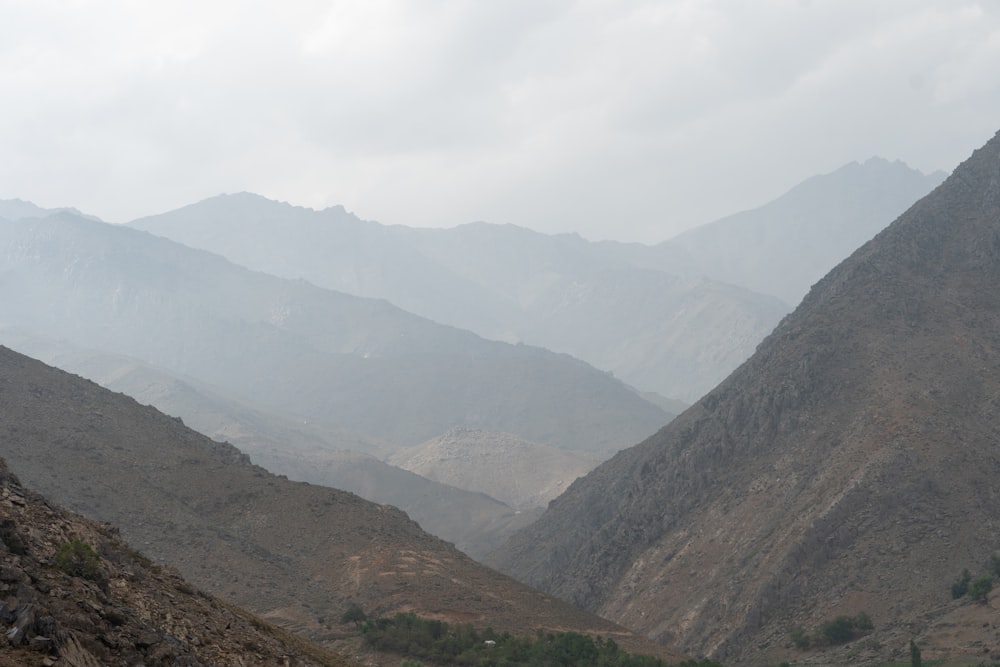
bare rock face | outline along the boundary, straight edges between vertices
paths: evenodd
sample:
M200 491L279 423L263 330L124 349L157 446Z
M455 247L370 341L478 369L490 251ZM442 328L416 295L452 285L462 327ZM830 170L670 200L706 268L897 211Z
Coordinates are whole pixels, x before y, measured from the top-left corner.
M871 659L890 656L910 635L940 643L926 649L948 652L944 632L930 633L932 613L948 613L950 583L965 566L976 572L1000 545L1000 454L997 415L1000 380L1000 134L961 165L950 178L826 276L737 371L654 437L621 453L573 485L536 524L519 533L488 561L528 582L687 651L738 663L796 658L788 638L789 626L813 627L840 614L869 613L876 627ZM879 647L879 636L903 641Z
M81 666L155 664L211 665L224 664L263 665L348 665L348 661L297 638L294 646L277 630L249 614L195 590L174 572L156 565L126 545L112 526L93 522L49 504L43 497L25 489L0 459L0 598L0 654L7 654L0 664L65 665Z

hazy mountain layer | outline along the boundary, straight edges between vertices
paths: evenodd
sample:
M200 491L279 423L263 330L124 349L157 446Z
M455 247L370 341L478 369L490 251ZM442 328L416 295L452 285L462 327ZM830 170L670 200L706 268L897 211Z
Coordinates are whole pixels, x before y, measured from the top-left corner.
M662 640L735 663L798 661L787 632L796 624L812 629L840 614L870 613L877 634L861 649L882 662L914 635L927 642L947 642L930 621L967 603L951 602L950 584L963 568L982 573L991 554L999 548L1000 428L996 419L1000 391L1000 188L1000 134L958 168L946 182L821 280L798 307L736 372L655 436L613 458L571 486L535 524L515 536L491 561L535 585ZM976 640L992 642L987 624Z
M242 605L289 628L321 639L351 601L378 615L407 610L451 621L474 622L500 630L533 634L536 628L560 628L612 636L647 653L656 648L635 639L627 631L540 593L477 564L450 545L427 534L397 509L371 503L346 492L289 481L253 465L232 446L213 442L154 409L0 347L0 438L8 464L26 484L75 510L119 526L125 539L152 557L174 565L192 584Z
M578 360L537 348L496 343L404 312L382 301L363 299L242 269L221 258L138 231L63 214L0 224L0 291L5 303L4 320L51 337L64 337L76 345L128 355L175 373L196 378L256 404L389 442L414 445L458 425L505 431L539 442L583 451L612 452L654 431L670 417L620 382Z
M499 340L523 341L577 356L641 388L688 400L698 397L744 359L789 308L778 299L697 278L677 279L672 264L639 267L620 247L590 243L575 235L548 236L510 225L470 224L447 230L415 229L362 221L338 207L316 212L245 193L217 197L165 214L134 221L131 225L192 246L209 250L250 268L355 294L381 297L410 311Z
M687 254L691 270L712 278L778 297L790 304L798 304L809 288L838 263L884 228L917 200L942 182L947 175L941 172L925 175L899 162L892 163L879 158L872 158L862 164L850 163L829 174L810 178L779 198L758 208L733 215L689 231L664 244Z
M452 543L466 553L476 558L494 549L515 530L530 524L541 512L518 512L497 499L432 481L388 464L359 451L392 451L396 447L342 431L326 429L282 413L249 405L189 378L182 379L128 357L84 350L0 325L0 343L55 366L86 377L111 390L122 392L167 414L182 418L186 425L218 441L230 442L248 455L254 463L296 481L303 481L353 492L365 499L401 508L425 530ZM556 450L569 457L571 452Z
M388 462L435 481L468 490L481 492L519 509L541 508L565 490L571 482L595 467L599 461L586 455L528 442L510 434L458 428L443 435L390 456Z
M132 225L198 248L212 250L244 266L354 294L384 298L412 312L495 339L531 343L576 356L640 388L691 402L713 387L746 358L816 280L943 179L942 173L926 176L901 164L874 158L861 165L854 162L830 174L813 177L771 203L694 230L659 246L607 242L591 243L574 234L545 235L511 225L476 223L445 230L388 227L360 219L338 207L315 212L246 193L216 197L171 212L134 221Z

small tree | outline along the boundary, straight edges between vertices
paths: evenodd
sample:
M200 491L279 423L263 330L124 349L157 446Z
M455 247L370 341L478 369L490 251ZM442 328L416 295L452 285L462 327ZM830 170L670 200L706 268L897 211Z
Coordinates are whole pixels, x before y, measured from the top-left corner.
M353 623L359 628L367 620L367 616L361 607L361 606L356 603L351 603L342 615L340 620L342 624Z
M991 575L985 575L978 578L969 586L968 595L974 600L985 602L989 593L992 589L993 585L993 580Z
M801 650L805 650L809 648L811 644L810 638L803 628L800 626L793 626L790 631L790 637L794 645Z
M994 576L1000 576L1000 554L992 554L988 566L988 571Z
M911 639L909 643L910 661L911 667L921 667L921 653L918 647L915 642Z
M971 579L971 575L968 569L963 569L962 573L958 579L952 584L951 591L953 599L957 599L963 597L968 591Z

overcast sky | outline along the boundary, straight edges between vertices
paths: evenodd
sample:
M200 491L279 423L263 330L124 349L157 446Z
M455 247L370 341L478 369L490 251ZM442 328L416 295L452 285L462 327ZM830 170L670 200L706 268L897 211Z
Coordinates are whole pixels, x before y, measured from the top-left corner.
M168 210L224 192L248 191L316 209L339 203L363 218L414 226L450 226L478 220L516 224L547 232L575 231L590 239L661 241L689 227L769 201L803 179L873 155L900 160L923 171L950 170L1000 128L1000 3L951 0L729 0L383 0L254 2L246 0L143 2L131 0L0 0L0 198L23 198L47 207L72 206L115 223Z

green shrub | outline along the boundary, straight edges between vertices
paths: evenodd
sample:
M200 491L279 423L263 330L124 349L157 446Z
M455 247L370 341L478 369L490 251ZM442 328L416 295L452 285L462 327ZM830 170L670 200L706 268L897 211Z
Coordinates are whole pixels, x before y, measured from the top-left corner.
M855 616L840 615L829 621L823 623L812 636L808 635L801 626L793 626L790 631L790 638L797 649L804 650L814 646L840 644L870 633L874 628L873 621L867 613L862 612Z
M362 608L357 603L351 603L341 617L340 620L341 624L353 623L357 626L360 627L368 618Z
M909 644L910 658L910 663L911 667L921 667L922 663L921 658L921 653L918 647L915 642L911 639Z
M974 600L985 602L988 594L993 589L993 579L991 575L985 575L978 578L969 586L968 595Z
M966 595L968 591L971 579L971 575L968 569L963 569L962 573L958 579L952 584L951 591L953 599L958 599Z
M801 626L793 626L790 631L790 637L794 645L801 650L805 650L809 648L811 644L811 640L805 631Z
M86 578L90 580L97 581L101 579L100 562L97 554L91 546L79 539L74 539L61 545L54 556L55 566L70 576Z

